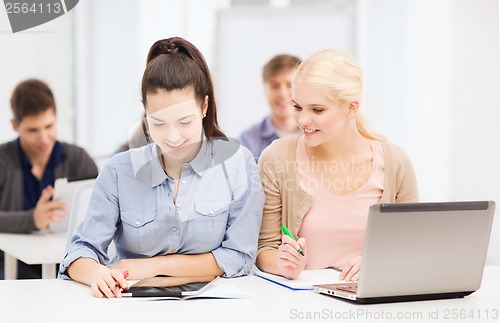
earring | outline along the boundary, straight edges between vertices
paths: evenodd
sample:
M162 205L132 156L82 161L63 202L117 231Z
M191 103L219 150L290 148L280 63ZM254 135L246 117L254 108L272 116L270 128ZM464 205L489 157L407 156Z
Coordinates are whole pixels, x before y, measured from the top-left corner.
M203 116L204 119L206 117L206 113L204 113Z

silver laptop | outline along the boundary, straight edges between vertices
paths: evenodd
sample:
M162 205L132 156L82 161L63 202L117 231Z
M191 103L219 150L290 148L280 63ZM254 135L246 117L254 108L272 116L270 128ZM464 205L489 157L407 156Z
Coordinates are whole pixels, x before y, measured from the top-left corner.
M339 297L363 304L454 298L460 298L468 295L480 288L495 208L495 201L471 201L465 202L414 203L401 203L379 204L370 207L360 274L358 282L315 285L315 291L326 295Z

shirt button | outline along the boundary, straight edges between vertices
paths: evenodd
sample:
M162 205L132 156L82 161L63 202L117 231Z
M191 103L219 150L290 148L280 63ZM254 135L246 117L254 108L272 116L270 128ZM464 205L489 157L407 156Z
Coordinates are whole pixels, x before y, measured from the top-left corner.
M181 205L180 203L176 205L177 208L181 208L182 204Z
M214 210L211 210L210 213L212 215L214 215L215 211L214 213Z
M172 227L172 231L175 232L177 231L177 227L173 226L175 227Z
M172 249L171 252L171 253L175 253L178 251L176 249Z
M140 225L140 221L138 220L136 220L136 225Z
M186 182L186 180L184 179L180 181L182 182L180 183L185 184Z

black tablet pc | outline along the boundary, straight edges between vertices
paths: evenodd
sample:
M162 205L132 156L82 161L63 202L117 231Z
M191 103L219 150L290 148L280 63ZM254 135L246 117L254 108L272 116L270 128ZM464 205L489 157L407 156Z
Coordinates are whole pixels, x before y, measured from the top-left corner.
M159 297L184 298L198 295L219 277L212 276L188 277L154 276L156 277L151 277L145 278L132 285L129 289L121 295L125 297Z

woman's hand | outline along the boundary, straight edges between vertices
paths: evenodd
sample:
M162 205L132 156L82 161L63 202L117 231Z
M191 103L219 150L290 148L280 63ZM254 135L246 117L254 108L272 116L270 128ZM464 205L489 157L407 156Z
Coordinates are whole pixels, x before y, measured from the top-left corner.
M161 258L165 259L170 256L159 256L161 257L141 258L137 258L123 259L119 261L109 268L116 270L120 272L124 272L125 270L129 272L129 279L135 280L139 280L148 277L152 277L162 273L157 270L157 260Z
M301 238L296 241L286 235L282 235L282 243L278 249L277 258L276 262L278 267L281 271L284 276L290 279L294 279L298 277L304 269L307 261L306 242L304 238ZM302 249L304 255L300 254L297 250Z
M361 264L362 257L361 256L357 256L353 258L343 267L339 277L341 279L339 280L352 281L356 281L359 279L359 275Z
M127 281L123 275L123 272L100 265L98 269L94 273L92 280L91 286L91 290L94 296L100 298L104 297L111 298L115 297L119 298L122 296L121 289L127 290L129 286Z

